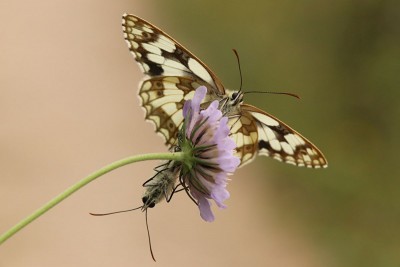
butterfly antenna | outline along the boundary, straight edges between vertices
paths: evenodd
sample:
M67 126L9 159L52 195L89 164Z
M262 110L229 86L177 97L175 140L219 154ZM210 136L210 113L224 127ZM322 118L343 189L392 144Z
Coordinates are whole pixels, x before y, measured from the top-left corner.
M293 93L285 92L273 92L265 91L267 92L263 91L247 91L242 94L255 93L262 93L273 94L286 95L294 97L298 99L300 99L302 98L298 95Z
M142 208L144 206L142 206L135 208L131 209L118 211L114 212L106 213L89 213L90 215L95 216L103 216L116 214L121 213L132 211Z
M153 253L151 242L150 233L148 225L148 220L147 209L145 210L146 226L148 235L149 247L152 259L154 260L155 263L156 261L156 260Z
M240 93L242 90L242 85L243 81L241 67L239 55L236 49L232 49L235 54L238 64L239 71L240 77L240 88L238 92Z

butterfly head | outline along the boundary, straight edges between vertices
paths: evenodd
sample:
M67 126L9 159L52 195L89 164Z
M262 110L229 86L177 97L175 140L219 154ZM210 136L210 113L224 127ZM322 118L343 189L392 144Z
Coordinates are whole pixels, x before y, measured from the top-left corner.
M239 104L243 103L243 97L244 95L242 91L234 91L231 95L229 99L230 104L233 106L239 105Z

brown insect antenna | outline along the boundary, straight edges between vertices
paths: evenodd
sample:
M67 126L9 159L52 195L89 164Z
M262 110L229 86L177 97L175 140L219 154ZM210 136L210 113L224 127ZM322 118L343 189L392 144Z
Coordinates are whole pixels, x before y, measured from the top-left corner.
M241 67L239 55L236 49L232 49L236 57L238 65L240 77L240 87L238 93L240 93L242 91L242 87L243 81Z
M271 94L286 95L294 97L298 99L300 99L302 98L298 95L293 93L287 92L282 92L260 91L247 91L242 94L257 93L264 93Z

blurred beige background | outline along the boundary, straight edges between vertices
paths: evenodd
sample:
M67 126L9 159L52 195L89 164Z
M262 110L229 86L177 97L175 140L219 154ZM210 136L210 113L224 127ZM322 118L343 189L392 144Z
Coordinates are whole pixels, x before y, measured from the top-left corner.
M67 187L98 168L125 156L149 152L166 151L161 139L153 133L153 126L142 119L144 115L137 98L137 85L142 75L128 51L121 32L121 15L125 12L137 14L174 33L172 25L157 15L163 11L154 2L136 1L38 1L4 1L0 1L0 176L0 231L3 232ZM160 266L293 266L320 266L325 256L301 230L289 226L276 212L274 193L258 185L268 174L253 165L242 169L235 174L229 188L232 196L228 203L229 208L216 214L217 218L214 223L205 223L200 219L197 209L184 194L176 195L170 204L163 203L148 212L154 252ZM92 217L87 212L106 212L138 206L143 192L141 185L151 174L158 162L145 162L125 167L106 175L75 194L14 236L0 247L0 266L155 266L150 257L145 227L144 214L137 212L106 217Z

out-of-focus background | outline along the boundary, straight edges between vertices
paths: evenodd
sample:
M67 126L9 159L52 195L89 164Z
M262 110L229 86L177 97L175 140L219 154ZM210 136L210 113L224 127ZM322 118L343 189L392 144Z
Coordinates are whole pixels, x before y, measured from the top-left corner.
M98 168L123 157L141 153L166 151L161 138L153 133L153 125L144 121L137 94L139 80L143 77L128 51L121 32L121 15L125 12L136 14L159 26L187 47L214 70L229 88L238 88L239 82L236 60L230 49L235 48L240 52L245 90L289 91L301 95L301 102L289 97L270 95L247 95L246 101L262 108L283 120L310 139L325 153L330 165L326 170L301 169L263 157L236 172L229 186L231 194L226 211L216 211L215 223L204 223L198 215L198 210L184 194L177 194L169 204L163 203L149 211L149 221L155 255L161 266L372 266L400 266L400 173L397 167L400 123L399 87L400 79L399 7L397 1L305 1L64 1L3 1L0 5L0 230L3 232L67 187ZM0 246L0 266L155 266L149 255L144 216L141 212L94 218L88 212L107 212L139 206L142 191L141 184L152 175L156 162L146 162L128 166L108 174L84 188Z

